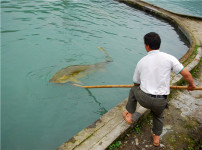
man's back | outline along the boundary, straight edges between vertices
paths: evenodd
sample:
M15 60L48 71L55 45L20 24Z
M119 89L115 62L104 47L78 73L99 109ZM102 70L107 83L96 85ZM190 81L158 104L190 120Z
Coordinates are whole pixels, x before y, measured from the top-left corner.
M174 57L171 55L165 53L158 50L154 50L147 53L149 54L147 55L140 60L137 65L135 73L133 79L135 83L140 83L140 88L146 93L147 93L155 95L168 95L170 92L170 87L169 89L170 83L170 74L172 69L177 75L183 68L183 65Z

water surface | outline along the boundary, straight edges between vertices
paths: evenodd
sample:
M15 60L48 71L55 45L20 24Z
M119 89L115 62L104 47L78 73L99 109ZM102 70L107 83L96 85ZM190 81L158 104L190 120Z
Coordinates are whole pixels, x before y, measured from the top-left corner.
M145 13L115 1L104 0L100 1L96 0L38 0L34 1L28 0L1 0L2 26L1 34L2 38L2 47L1 51L2 61L2 65L1 69L2 73L1 85L2 93L1 97L2 123L2 150L51 150L55 149L78 132L95 121L102 115L125 99L128 95L129 89L95 89L87 90L67 84L56 84L47 82L58 70L71 65L77 65L92 64L104 61L106 56L96 47L101 46L107 51L114 61L110 63L104 69L86 76L79 81L86 85L107 84L132 84L132 76L135 67L140 58L146 55L143 42L143 36L150 31L154 31L159 33L162 39L161 51L172 54L179 58L184 55L188 48L181 39L172 26L162 20L159 20Z
M195 16L202 17L202 0L143 0L145 1L158 6L171 11L178 13L189 15Z

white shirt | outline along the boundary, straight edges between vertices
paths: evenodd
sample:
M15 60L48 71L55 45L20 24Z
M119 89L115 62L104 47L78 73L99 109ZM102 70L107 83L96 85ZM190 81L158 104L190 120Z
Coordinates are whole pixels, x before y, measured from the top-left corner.
M171 70L177 74L178 74L182 71L184 67L183 66L178 60L178 59L171 55L165 53L158 50L152 50L145 56L139 61L136 67L133 78L134 83L140 84L140 89L146 93L154 95L168 95L170 92L170 76Z

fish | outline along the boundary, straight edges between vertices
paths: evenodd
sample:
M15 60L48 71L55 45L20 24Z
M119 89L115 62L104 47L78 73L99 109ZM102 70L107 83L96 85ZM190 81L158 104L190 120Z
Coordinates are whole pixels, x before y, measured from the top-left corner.
M105 61L103 62L98 63L94 64L86 65L72 65L67 67L60 70L56 73L53 76L49 81L49 82L54 83L63 83L72 82L81 83L78 79L83 77L96 71L102 69L106 66L107 63L112 62L112 58L109 55L102 47L98 47L105 55Z

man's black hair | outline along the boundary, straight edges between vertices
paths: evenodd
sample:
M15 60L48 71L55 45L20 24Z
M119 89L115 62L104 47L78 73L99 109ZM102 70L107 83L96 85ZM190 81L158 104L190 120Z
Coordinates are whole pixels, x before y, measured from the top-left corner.
M150 49L155 50L160 48L161 41L160 37L157 33L153 32L149 32L151 33L147 33L144 37L144 43L147 45L149 45Z

